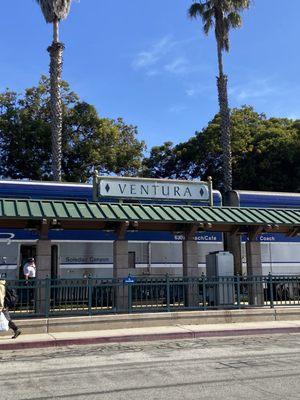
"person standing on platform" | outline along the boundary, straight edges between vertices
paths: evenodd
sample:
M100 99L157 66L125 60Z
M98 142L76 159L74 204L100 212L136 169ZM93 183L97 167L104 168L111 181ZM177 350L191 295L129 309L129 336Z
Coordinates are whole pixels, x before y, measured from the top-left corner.
M18 337L22 332L16 325L12 320L10 315L8 306L5 304L7 303L6 298L6 289L7 291L6 285L6 281L4 280L0 280L0 310L4 315L8 321L9 323L9 328L13 330L14 334L12 337L14 339Z
M28 287L27 292L26 300L28 304L29 307L34 307L35 297L35 286L36 270L36 266L34 258L29 258L27 262L25 264L23 268L23 274L25 278L25 285Z
M29 258L28 260L25 264L23 268L23 273L26 280L27 281L36 277L36 266L34 258Z

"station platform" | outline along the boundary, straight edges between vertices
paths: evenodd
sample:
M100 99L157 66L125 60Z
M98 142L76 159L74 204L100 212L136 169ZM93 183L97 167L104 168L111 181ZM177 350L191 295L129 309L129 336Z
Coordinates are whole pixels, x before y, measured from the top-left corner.
M263 310L259 309L251 310L214 311L206 312L193 312L175 313L151 314L119 315L88 317L60 318L50 321L44 326L40 320L32 320L16 321L22 330L22 334L16 339L11 339L11 331L0 334L0 351L7 350L77 345L126 342L136 342L156 340L196 339L200 338L248 335L277 334L281 333L290 334L300 334L300 309L291 307L273 311L277 311L278 318L273 319L270 310ZM76 326L74 319L78 318ZM44 330L39 329L43 326Z

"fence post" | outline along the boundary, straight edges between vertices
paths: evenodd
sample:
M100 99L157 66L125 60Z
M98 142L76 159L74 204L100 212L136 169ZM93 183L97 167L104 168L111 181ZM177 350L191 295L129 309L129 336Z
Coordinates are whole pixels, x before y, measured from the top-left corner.
M206 306L206 277L202 271L202 283L203 299L203 308L205 311L207 307Z
M48 318L49 316L50 309L51 295L51 279L47 276L45 279L45 317Z
M90 275L89 275L87 280L88 288L88 315L91 316L92 314L92 279Z
M237 287L237 304L239 309L241 308L240 293L240 277L238 273L236 277Z
M169 276L170 275L166 274L166 294L167 300L166 298L167 302L167 311L170 312L170 281Z
M270 295L270 307L273 308L274 308L274 304L273 291L273 281L271 272L269 272L269 276L267 277L269 277L268 281L269 279Z
M129 314L132 313L132 289L133 283L129 283L128 286L128 312Z

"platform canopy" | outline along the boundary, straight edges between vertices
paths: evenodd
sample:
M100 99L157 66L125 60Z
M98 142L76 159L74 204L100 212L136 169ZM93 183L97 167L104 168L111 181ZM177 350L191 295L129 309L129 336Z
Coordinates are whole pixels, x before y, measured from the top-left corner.
M195 231L230 232L238 234L251 232L257 234L265 232L278 232L293 236L297 235L300 231L300 209L276 209L196 206L182 205L147 205L139 204L90 202L76 201L12 199L2 198L0 202L0 228L39 228L41 223L49 225L49 229L95 229L116 230L120 224L127 224L127 230L148 230L185 231L191 229Z

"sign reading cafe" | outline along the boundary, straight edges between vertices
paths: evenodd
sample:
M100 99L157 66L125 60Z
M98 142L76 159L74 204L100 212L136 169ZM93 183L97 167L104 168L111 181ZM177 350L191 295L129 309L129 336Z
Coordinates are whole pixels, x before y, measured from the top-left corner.
M194 181L172 180L161 179L161 180L141 178L100 177L96 176L94 179L94 201L99 197L107 197L123 199L148 199L183 200L190 201L188 200L209 201L210 199L211 184L207 182Z

